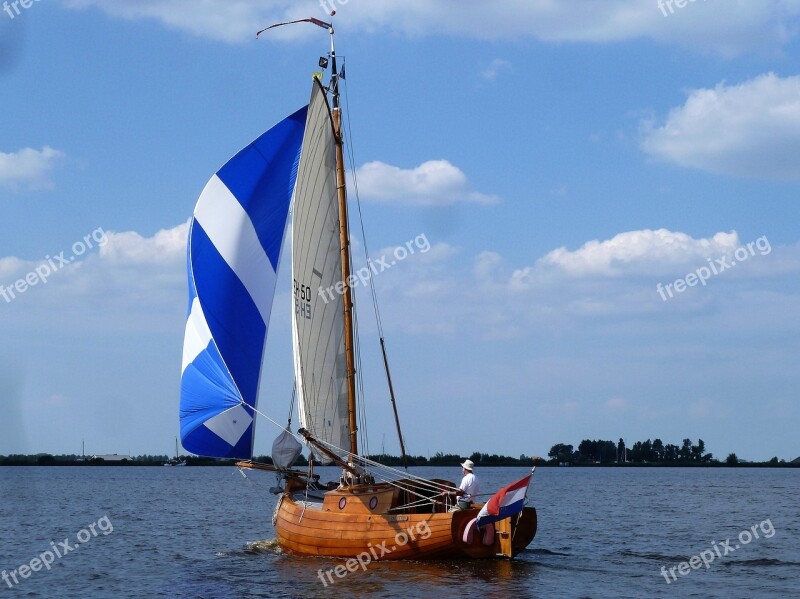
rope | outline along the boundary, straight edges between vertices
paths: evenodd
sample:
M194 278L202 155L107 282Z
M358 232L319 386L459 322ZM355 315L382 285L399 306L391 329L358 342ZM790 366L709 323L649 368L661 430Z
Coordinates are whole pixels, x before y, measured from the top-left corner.
M365 257L368 268L372 268L361 204L355 158L350 113L348 84L344 78L345 115L347 144L345 144L350 167L350 171L356 203L358 210L359 221L362 237ZM370 281L369 285L378 334L386 360L386 347L383 345L385 337L375 285ZM368 439L366 427L366 412L364 411L363 419L364 435ZM363 396L363 380L359 372L362 389ZM402 436L399 440L402 449L403 443ZM389 381L388 369L387 365L387 385ZM343 71L346 63L343 59ZM364 403L362 399L361 404L363 409ZM359 351L359 365L360 363L360 349ZM365 442L364 447L369 447Z
M291 435L297 440L302 443L304 439L292 432L289 428L285 427L259 410L242 399L241 405L250 408L255 413L263 417L272 423L276 426L283 431L287 432Z
M298 382L294 381L293 388L288 417L288 421L287 428L291 428L291 425L297 393L297 383Z
M426 486L432 489L447 490L457 490L457 487L435 482L379 463L363 456L351 456L352 460L357 461L362 465L371 467L377 470L395 475L395 479L387 479L383 482L392 482L392 480L405 479L413 480L417 482L422 486ZM344 459L350 453L323 441L318 441L328 449Z
M416 488L426 489L434 491L458 491L457 487L423 478L379 463L362 456L352 456L349 452L330 443L321 440L316 440L321 444L347 462L348 458L362 467L370 466L375 470L385 473L384 477L380 477L381 481L419 497L426 499L430 499L414 490ZM300 437L245 401L241 404L250 408L257 414L263 417L282 430L287 432L302 443L304 439ZM415 483L415 487L406 487L399 483L402 481L409 480ZM391 474L395 478L386 478Z
M347 126L347 138L350 142L346 144L350 165L350 171L353 184L353 189L358 209L359 220L364 247L365 257L369 266L370 259L360 199L358 181L355 164L355 160L353 148L352 133L350 115L348 85L345 79L344 91L346 111L345 112L345 118ZM370 286L377 326L380 338L384 336L382 322L375 289L374 285L370 284Z
M359 423L360 443L363 452L369 454L368 432L363 378L363 373L361 355L361 347L359 333L359 323L356 305L355 293L353 291L352 295L353 301L354 346L356 361L356 385L358 401L357 406Z

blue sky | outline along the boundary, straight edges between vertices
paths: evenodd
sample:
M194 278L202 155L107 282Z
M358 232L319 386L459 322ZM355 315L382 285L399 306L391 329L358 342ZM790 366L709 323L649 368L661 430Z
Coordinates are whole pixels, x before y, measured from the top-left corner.
M352 139L369 247L376 258L423 234L432 246L375 278L408 447L415 455L442 451L545 455L552 444L587 438L678 441L702 437L714 455L758 459L798 457L800 325L800 89L797 0L688 2L683 8L653 2L508 0L495 2L351 0L337 3L337 50L345 56ZM256 41L255 30L282 19L326 16L317 1L45 0L0 16L0 285L10 288L62 251L68 259L77 241L94 246L48 279L0 301L0 402L0 453L78 453L84 438L91 453L170 453L177 433L180 362L186 308L185 225L207 180L238 149L306 102L318 56L327 53L327 35L308 25L283 30ZM285 419L292 386L288 267L278 290L260 405L279 421ZM368 294L358 295L371 451L397 451ZM719 261L738 264L670 296L657 290ZM276 430L267 421L260 422L256 451L267 452Z

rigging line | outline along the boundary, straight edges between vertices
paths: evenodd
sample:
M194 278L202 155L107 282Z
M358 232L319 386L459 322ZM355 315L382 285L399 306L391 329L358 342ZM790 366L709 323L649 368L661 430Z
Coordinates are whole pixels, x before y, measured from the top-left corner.
M292 419L297 393L297 381L295 380L293 384L292 398L290 404L287 428L290 429L291 427Z
M386 466L368 458L361 456L352 456L354 460L362 463L365 465L370 465L377 470L381 470L395 475L400 479L405 479L414 480L420 486L425 486L436 489L445 489L456 490L457 487L440 483ZM263 417L282 430L287 432L299 441L304 441L304 439L289 430L261 411L242 400L241 404L251 409L257 414ZM317 442L326 447L341 457L350 455L349 450L345 450L336 446L331 443L317 439ZM384 479L384 482L394 484L392 480Z
M351 293L353 332L355 367L356 389L359 400L357 403L357 417L359 421L359 425L358 429L362 451L367 454L369 453L368 431L364 384L362 370L361 345L359 332L358 305L357 293L354 288ZM350 255L350 260L352 265L352 245L349 245L347 250Z
M369 456L368 430L363 372L361 354L361 347L359 331L359 322L357 312L354 301L354 333L355 349L357 365L356 378L357 386L360 392L360 400L358 404L360 414L359 415L361 422L360 430L361 434L361 441L364 453Z
M416 481L421 485L426 485L432 488L458 490L455 486L440 483L399 470L362 456L355 456L356 460L362 463L366 466L370 466L376 470L381 471L389 472L393 474L399 479L408 479ZM348 455L349 452L326 442L317 440L323 445L327 446L328 449L335 452L338 450L342 454ZM390 482L388 479L383 482Z
M440 502L432 498L425 498L419 500L408 503L387 509L388 512L394 511L398 511L420 506L427 505L435 505Z
M263 417L283 431L287 432L300 442L304 442L304 439L292 432L289 428L285 427L256 408L245 401L241 399L241 405L250 408L255 413Z
M408 477L398 478L390 478L378 475L379 480L392 486L408 492L421 498L428 498L420 492L424 491L431 491L435 492L444 491L456 491L456 487L417 477L414 479ZM374 470L380 471L380 468L375 468ZM359 455L359 460L364 461Z
M373 465L374 468L388 472L395 473L401 478L414 480L421 487L427 487L433 489L443 489L456 490L456 487L439 483L420 477L386 466L362 456L353 456L356 460L364 463ZM282 430L287 432L301 442L305 440L284 427L264 413L242 400L241 404L251 409L256 413L269 421ZM325 446L339 455L349 455L349 451L341 449L330 443L324 441L318 440L320 444ZM392 480L384 479L385 482L394 486L398 486L397 482Z
M349 88L345 78L344 82L345 108L345 120L347 128L347 138L349 142L346 145L350 163L350 169L354 192L357 205L367 267L371 269L371 261L368 246L360 198L350 115L349 98ZM407 454L398 414L395 396L390 373L385 341L385 337L375 285L370 281L370 288L371 296L385 368L385 372L395 418L399 442L404 465L407 471ZM343 71L347 61L343 61Z
M347 138L350 142L346 145L348 152L351 178L353 183L353 188L359 215L359 220L367 263L368 267L371 262L368 247L361 205L357 173L354 152L350 114L348 84L345 79L344 89L345 103L346 108L345 113L345 119L347 127ZM382 321L378 304L375 286L370 283L374 312L380 338L384 336Z
M452 490L454 491L458 489L457 487L433 481L428 479L420 478L409 479L403 478L390 480L388 479L382 479L387 483L403 481L406 480L411 480L416 485L422 488L426 488L430 490ZM401 472L400 474L405 474Z
M438 488L430 489L426 489L422 484L413 484L403 479L396 481L384 481L389 484L406 492L421 498L426 501L435 502L435 496L431 497L420 493L421 490L428 490L426 491L434 490L438 490Z
M389 485L399 489L409 494L421 498L417 500L391 509L388 511L402 509L419 505L428 504L434 504L436 503L435 499L424 495L409 488L406 488L398 484L391 481L386 481Z
M417 489L420 491L452 491L457 490L457 488L423 479L408 482L408 479L389 479L383 478L381 481L406 491L419 497L428 497L413 489ZM409 487L404 487L403 485L412 485Z

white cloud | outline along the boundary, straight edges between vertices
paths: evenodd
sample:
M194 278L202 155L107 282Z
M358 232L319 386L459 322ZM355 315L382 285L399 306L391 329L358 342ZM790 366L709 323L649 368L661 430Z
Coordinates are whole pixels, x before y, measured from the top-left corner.
M632 2L628 0L572 0L566 3L547 0L506 0L466 3L460 0L374 0L343 3L337 0L327 0L338 12L338 28L372 33L389 31L412 35L455 35L480 39L534 38L545 42L615 42L642 38L730 55L749 49L761 49L785 45L794 38L800 5L796 0L762 0L758 2L694 2L665 18L655 2ZM61 0L70 8L98 7L112 15L129 19L146 18L159 20L170 27L213 39L242 42L251 39L256 29L278 21L308 17L326 18L326 12L319 0L228 0L222 3L211 0ZM297 26L271 33L276 38L307 36L313 32L310 26Z
M619 275L645 271L649 273L659 272L693 261L705 263L706 259L729 255L740 245L736 231L728 233L720 232L709 238L695 239L684 233L660 230L643 230L621 233L609 240L592 240L573 252L563 247L550 252L537 263L541 267L555 267L572 275Z
M46 146L41 150L35 150L31 148L25 148L13 153L6 153L0 152L0 185L14 190L23 189L33 190L50 189L54 186L51 177L52 172L59 161L65 157L65 153Z
M605 402L605 407L607 411L616 412L627 411L629 408L629 403L623 398L619 397L611 398Z
M494 59L482 72L481 74L483 78L490 81L494 81L501 72L505 72L511 70L511 63L502 59Z
M799 310L798 299L791 286L800 272L800 245L774 247L765 255L758 248L741 265L713 277L706 286L693 288L665 303L657 290L657 283L668 284L707 264L709 260L727 257L745 245L734 230L696 239L685 233L661 229L625 232L606 240L592 240L573 250L558 247L523 267L495 252L485 251L473 256L450 253L433 265L412 258L375 281L380 297L386 298L384 323L415 334L455 335L464 330L482 339L574 334L586 335L590 331L618 335L631 330L649 331L657 335L675 336L680 330L692 335L702 330L783 330L787 324L784 315Z
M653 157L677 165L716 173L773 179L800 179L800 76L783 78L770 73L737 85L718 84L714 89L693 90L684 105L671 111L663 125L655 127L650 123L643 123L643 149Z
M256 31L274 21L283 20L288 14L289 2L277 1L227 0L224 4L211 0L62 0L67 7L77 9L96 7L113 16L131 20L138 19L151 19L161 22L170 28L188 32L194 35L229 42L252 41ZM282 32L276 32L276 36L280 37Z
M0 276L1 280L6 280L11 278L15 273L20 272L24 269L25 262L16 257L6 257L4 258L0 258Z
M142 264L155 263L172 263L184 259L186 249L189 227L189 222L182 224L170 229L159 230L152 238L146 238L135 232L111 233L107 234L108 242L100 249L101 259L113 263Z
M426 235L421 235L416 238L416 242L410 241L406 244L381 248L376 255L381 257L385 262L394 260L399 264L405 260L412 259L427 264L434 264L446 262L460 252L461 248L444 242L439 242L432 244L428 241ZM358 256L359 265L362 265L363 261L362 257ZM374 255L371 259L375 260Z
M473 273L476 278L483 281L491 280L494 274L503 263L503 259L501 255L495 252L485 251L479 254L474 260Z
M134 232L106 232L103 240L99 235L93 236L92 249L70 261L72 251L67 244L62 256L68 264L60 264L60 260L50 261L58 268L11 300L0 301L6 312L17 315L4 324L24 327L35 321L36 327L47 329L49 320L54 319L58 328L76 326L87 328L91 325L104 326L111 330L164 326L163 318L181 314L184 308L186 289L185 256L188 222L172 228L159 231L149 238ZM15 283L48 264L48 260L24 260L14 257L0 258L0 284L11 289Z
M621 233L626 251L612 251L609 240L596 242L596 252L630 257L617 263L588 257L587 243L572 252L580 268L569 271L559 262L542 266L543 257L520 261L491 252L471 255L433 239L429 253L412 255L375 279L384 323L401 356L405 351L420 368L402 362L397 375L409 398L425 396L414 391L439 386L444 394L457 382L456 394L464 404L496 396L496 380L504 381L502 399L525 413L551 414L554 424L568 418L573 429L562 440L577 430L595 431L604 422L619 432L596 433L604 438L630 437L628 422L672 422L674 428L657 433L665 439L680 439L682 423L706 416L715 418L727 409L747 420L747 408L728 407L734 402L747 406L748 397L719 397L720 389L764 387L765 403L774 406L788 397L786 372L791 373L792 342L800 332L796 273L800 272L800 247L775 246L771 255L756 259L758 264L782 263L795 274L752 281L736 272L726 285L710 285L665 305L657 296L654 279L639 266L666 252L661 243L643 243L650 251L634 250L657 231ZM0 422L2 441L20 443L21 418L15 418L16 404L28 406L35 424L37 398L51 402L51 409L79 408L94 415L97 406L114 405L108 416L100 409L100 422L137 417L125 407L137 392L166 405L164 419L174 418L186 302L185 245L187 223L149 235L128 232L108 233L108 244L11 304L0 303L0 325L15 342L12 356L32 364L25 394L9 389L0 371L0 389L10 402L12 429ZM704 240L668 231L662 238L676 238L675 261L690 258ZM29 271L34 262L0 258L0 283L11 282L5 277ZM530 281L513 289L513 274L532 262ZM365 336L372 325L369 302L360 302L362 332ZM635 274L629 277L611 276L622 268ZM276 304L277 315L288 302L288 295ZM109 405L108 389L119 390ZM400 329L420 337L395 335ZM290 353L291 341L287 333L285 351ZM81 390L82 379L95 383ZM711 448L714 437L703 435ZM46 367L48 377L37 376ZM713 244L716 234L704 239Z
M376 161L365 164L357 170L360 194L366 199L381 202L395 202L409 205L426 206L446 206L461 202L469 202L483 204L493 204L499 202L499 197L482 194L474 190L463 172L446 160L432 160L412 169L405 169Z

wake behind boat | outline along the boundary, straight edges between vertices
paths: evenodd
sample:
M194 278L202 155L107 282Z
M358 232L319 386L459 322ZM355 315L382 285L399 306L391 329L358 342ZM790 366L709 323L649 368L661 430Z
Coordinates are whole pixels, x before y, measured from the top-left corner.
M273 520L280 548L296 554L355 558L367 554L376 559L405 559L514 557L534 539L537 525L535 508L525 506L531 474L501 490L487 502L451 512L458 489L452 481L422 478L380 464L358 454L359 363L354 322L350 240L339 85L344 73L338 70L333 27L315 18L300 20L330 30L331 52L319 60L320 69L330 68L330 83L323 85L323 73L314 74L310 104L287 117L230 160L209 182L198 200L189 235L189 307L184 346L180 420L183 447L202 456L240 459L238 466L279 472L282 481ZM273 445L273 466L252 462L256 413L276 423L257 409L262 359L271 316L278 267L290 214L293 288L292 321L295 386L292 407L296 401L301 427L296 437L288 424ZM315 464L341 466L340 480L323 484L314 472ZM311 449L307 472L290 468L303 450L298 438ZM393 405L397 414L382 332L380 340ZM324 298L315 289L336 290ZM404 457L405 451L398 418L397 428Z

